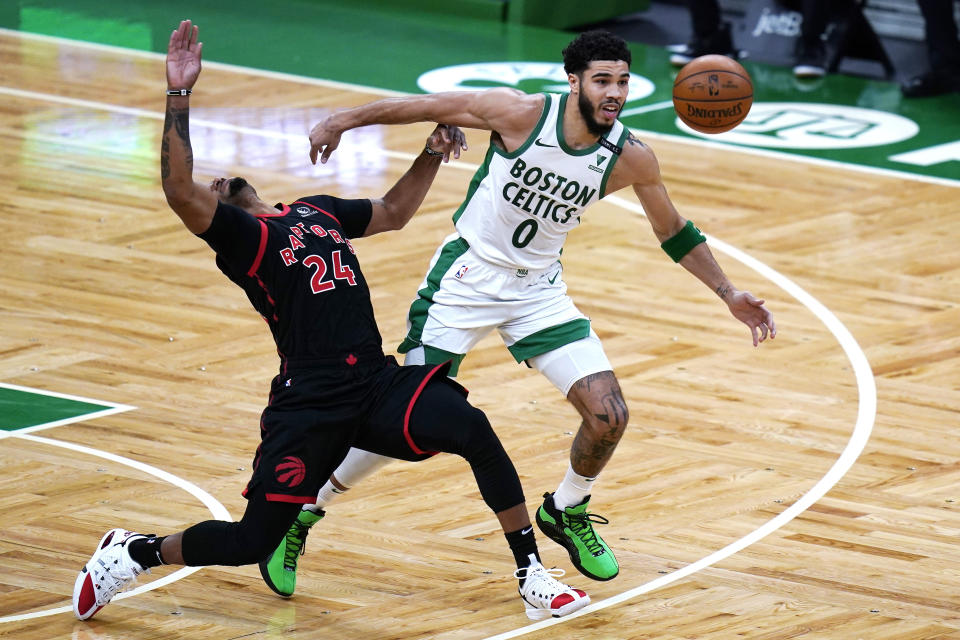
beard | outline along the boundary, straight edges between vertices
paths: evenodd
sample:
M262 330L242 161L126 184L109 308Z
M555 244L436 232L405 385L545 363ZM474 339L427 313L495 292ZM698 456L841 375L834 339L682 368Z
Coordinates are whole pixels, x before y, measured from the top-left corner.
M244 178L240 177L236 177L229 180L228 187L228 197L233 198L245 187L249 184Z
M578 106L581 114L586 124L587 128L590 133L599 137L606 135L612 129L613 124L607 125L603 125L594 118L595 107L589 100L581 90L578 96Z

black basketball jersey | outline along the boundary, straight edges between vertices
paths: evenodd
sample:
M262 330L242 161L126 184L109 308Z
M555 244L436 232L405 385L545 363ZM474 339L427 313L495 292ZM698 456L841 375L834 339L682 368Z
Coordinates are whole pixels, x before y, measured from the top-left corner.
M216 262L221 271L244 290L251 303L270 326L281 360L281 371L302 366L330 366L379 365L384 359L381 337L374 316L368 288L349 238L362 236L371 218L370 200L346 200L322 195L301 198L289 205L277 205L277 213L255 216L235 206L219 203L211 227L199 236L217 253Z

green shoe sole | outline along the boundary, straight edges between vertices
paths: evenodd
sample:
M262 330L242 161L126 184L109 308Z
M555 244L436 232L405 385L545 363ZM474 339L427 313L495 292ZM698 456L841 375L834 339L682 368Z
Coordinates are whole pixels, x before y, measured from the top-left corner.
M274 552L264 560L258 563L259 570L264 581L269 588L281 597L288 598L293 595L293 591L286 593L280 590L271 577L269 567L269 563L276 552Z

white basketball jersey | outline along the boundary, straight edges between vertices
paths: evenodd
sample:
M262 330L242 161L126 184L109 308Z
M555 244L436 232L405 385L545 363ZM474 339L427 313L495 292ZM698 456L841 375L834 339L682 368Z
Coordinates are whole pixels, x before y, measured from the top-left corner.
M518 149L508 154L492 143L484 162L472 179L466 199L454 215L454 223L459 234L481 258L493 264L509 268L534 270L547 268L559 258L567 233L580 223L582 212L587 206L603 197L608 179L618 159L628 131L618 119L603 140L587 148L576 150L569 147L563 137L562 114L569 94L545 94L544 109L538 125Z

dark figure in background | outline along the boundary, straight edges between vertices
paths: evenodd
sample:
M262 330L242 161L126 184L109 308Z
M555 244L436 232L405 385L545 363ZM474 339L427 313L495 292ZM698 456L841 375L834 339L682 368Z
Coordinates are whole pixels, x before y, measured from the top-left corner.
M826 50L823 38L830 13L830 9L826 0L802 0L801 11L803 17L800 36L797 42L795 65L793 69L794 75L799 78L820 78L826 74Z
M702 55L717 54L737 58L740 53L733 43L730 23L722 21L718 0L687 0L693 28L693 39L682 49L674 52L669 59L672 65L681 66ZM790 6L796 6L803 16L800 36L798 40L795 58L794 74L800 78L819 78L826 74L826 52L823 40L823 36L830 13L830 8L827 0L800 0Z
M954 0L917 0L925 23L925 38L928 51L929 70L925 73L908 80L901 87L903 95L907 97L928 97L954 92L960 92L960 38L958 38L958 26L954 16Z
M730 24L721 21L720 10L718 0L687 0L693 28L693 36L690 42L682 49L674 52L670 57L670 63L676 66L682 66L699 56L711 54L719 54L734 58L738 58L738 51L733 47Z

